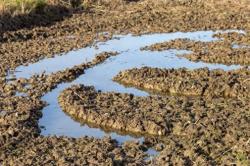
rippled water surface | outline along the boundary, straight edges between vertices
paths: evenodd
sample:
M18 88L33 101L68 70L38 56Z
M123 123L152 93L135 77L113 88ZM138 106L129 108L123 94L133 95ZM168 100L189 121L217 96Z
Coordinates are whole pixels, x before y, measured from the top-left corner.
M86 70L84 74L79 77L75 80L69 83L62 83L55 89L43 96L42 99L48 103L48 106L43 109L43 117L39 120L39 125L43 126L42 135L60 135L75 137L86 136L84 135L100 138L106 135L109 135L121 142L128 140L137 140L142 141L144 137L137 138L127 135L122 135L115 133L107 133L100 129L88 127L87 125L82 125L72 119L63 112L58 105L57 98L62 90L74 84L94 85L97 90L101 90L105 92L112 91L124 93L132 93L138 96L144 96L149 95L145 92L134 88L127 88L117 83L112 81L113 77L123 70L137 67L138 68L145 66L163 68L179 68L184 67L192 69L204 67L208 67L210 69L214 69L218 68L226 70L235 69L241 67L234 65L229 66L218 64L211 64L199 62L192 62L184 58L177 57L176 55L190 53L190 51L184 50L168 50L160 52L156 51L141 51L140 48L161 42L173 40L179 38L187 38L193 40L207 42L216 40L220 40L212 37L215 32L211 31L200 31L196 32L183 33L181 32L174 33L152 34L139 36L125 35L121 35L115 36L115 38L106 42L101 42L96 44L96 47L89 47L81 49L77 51L72 51L66 54L42 60L36 63L25 66L20 66L10 75L7 77L24 78L28 78L35 74L40 74L44 72L48 74L78 65L92 60L96 54L106 51L118 51L119 55L109 58L103 63L92 68ZM153 150L151 154L155 153Z

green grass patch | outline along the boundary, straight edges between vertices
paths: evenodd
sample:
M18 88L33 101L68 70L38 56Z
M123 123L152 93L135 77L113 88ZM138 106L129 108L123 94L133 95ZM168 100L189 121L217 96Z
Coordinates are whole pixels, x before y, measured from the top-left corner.
M239 152L235 153L235 154L237 161L237 165L242 166L249 166L250 164L250 162L249 158L248 158L246 153L242 152Z

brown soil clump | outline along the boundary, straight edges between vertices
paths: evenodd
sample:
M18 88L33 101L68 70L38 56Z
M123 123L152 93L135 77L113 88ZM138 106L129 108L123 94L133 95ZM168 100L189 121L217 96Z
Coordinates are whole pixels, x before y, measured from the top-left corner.
M191 70L185 68L177 69L164 69L144 67L140 69L136 68L120 72L114 79L116 81L120 83L124 84L128 86L132 86L159 93L164 94L170 94L192 96L219 97L242 98L250 99L250 70L247 68L229 71L217 70L210 70L206 68Z
M42 115L40 111L39 110L43 107L43 103L40 101L36 100L32 100L22 97L10 97L8 98L0 98L0 149L1 153L4 148L8 148L12 149L13 146L15 146L24 140L28 141L29 137L38 136L40 132L40 130L38 126L38 120L41 116ZM0 163L1 165L1 160Z
M63 91L59 98L60 105L66 113L75 118L80 119L88 123L93 123L102 127L108 127L112 129L136 133L158 135L160 140L164 143L165 150L160 155L156 162L164 163L178 163L177 160L188 162L194 161L198 163L202 161L208 164L215 163L223 163L223 161L235 161L236 159L233 153L237 151L241 151L248 155L247 142L250 136L249 119L249 110L250 106L247 101L230 99L226 100L223 98L216 98L209 100L200 98L174 97L162 97L158 96L140 97L133 96L132 94L108 93L104 93L97 91L92 87L80 85L81 86L73 86ZM232 147L236 149L231 149L224 154L223 152Z
M248 37L244 36L244 37L233 38L236 40L232 40L230 41L229 39L225 40L221 40L210 42L206 42L194 41L187 39L178 39L167 42L159 43L148 46L144 48L141 50L161 51L169 49L182 49L192 51L192 53L183 55L180 55L190 60L195 61L202 61L212 63L230 64L234 64L249 65L250 63L250 45L245 45L245 47L233 48L233 45L237 43L246 43L244 38L248 38L249 40L249 35ZM220 37L225 36L227 35L223 34L221 34ZM237 34L241 37L243 35Z
M249 30L244 33L231 32L225 33L218 33L213 36L214 37L216 37L228 42L231 42L232 44L236 44L244 46L247 46L247 44L249 48L250 44L250 34Z
M139 109L143 107L143 103L137 103L140 101L132 98L135 96L131 95L127 95L112 93L102 94L104 93L99 93L92 87L86 87L82 86L78 87L76 86L71 89L65 90L59 98L59 102L61 106L69 115L77 117L77 118L90 123L97 124L100 126L109 127L120 130L128 131L136 133L140 133L158 135L165 135L169 132L168 126L169 124L162 121L160 117L158 122L153 119L157 118L149 112L144 112ZM133 110L139 110L137 115L129 113ZM144 119L149 121L139 122ZM77 97L78 100L73 100ZM78 104L74 103L78 101Z

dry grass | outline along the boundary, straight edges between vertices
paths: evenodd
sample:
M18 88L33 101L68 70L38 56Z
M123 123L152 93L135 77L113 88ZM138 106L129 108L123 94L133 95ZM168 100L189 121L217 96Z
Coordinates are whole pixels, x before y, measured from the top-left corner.
M45 6L47 2L46 0L0 0L0 14L10 14L14 15L19 14L25 14L30 12L37 8Z
M71 7L76 8L82 6L86 0L0 0L0 15L3 14L10 14L12 15L25 14L29 13L34 10L38 8L41 8L47 5L61 5L67 7Z

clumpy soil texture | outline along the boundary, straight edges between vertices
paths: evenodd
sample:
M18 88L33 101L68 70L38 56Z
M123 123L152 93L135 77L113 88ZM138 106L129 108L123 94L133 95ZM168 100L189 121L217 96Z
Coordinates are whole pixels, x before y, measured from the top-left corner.
M212 63L230 64L234 64L249 65L250 63L250 55L249 34L233 33L227 33L223 34L216 34L215 37L222 37L224 40L220 40L211 42L205 42L195 41L187 39L178 39L167 42L154 44L153 45L142 48L142 50L161 51L171 49L183 49L192 51L192 53L184 55L183 56L188 59L194 61L202 61Z
M193 70L189 70L185 68L177 69L164 69L144 67L140 69L136 68L120 72L114 79L116 81L122 84L129 86L133 86L151 91L157 92L165 95L170 94L192 96L217 97L224 97L237 98L250 99L250 70L247 68L240 69L228 71L219 70L219 69L214 70L210 70L206 68L197 69Z
M19 144L17 149L10 149L10 150L0 154L0 157L5 160L0 161L3 165L19 165L23 166L30 165L70 165L74 162L74 165L100 165L104 166L109 165L145 165L147 162L143 160L146 156L145 152L144 154L145 147L136 143L128 142L122 146L119 146L116 141L109 138L97 139L85 137L77 139L70 138L64 137L56 138L58 137L41 137L34 138L31 143L25 144Z
M59 102L64 111L74 118L84 121L87 123L93 123L102 127L107 127L128 132L146 134L158 136L158 143L161 142L165 143L166 150L162 152L156 162L167 163L186 163L195 162L206 164L212 163L235 162L236 160L234 153L241 152L246 155L249 155L249 138L250 134L249 117L249 110L250 106L248 102L244 100L239 100L219 98L209 99L167 96L163 97L157 96L141 97L137 97L130 94L123 94L110 92L104 93L97 91L92 87L81 85L79 86L73 86L63 91L59 98ZM171 139L176 144L167 145Z
M0 151L2 148L6 148L9 146L11 147L16 145L24 140L26 140L30 137L36 136L39 134L39 130L37 122L39 118L40 118L42 114L37 110L41 109L44 103L38 100L30 100L26 98L22 97L10 97L8 98L0 98ZM1 156L2 154L3 151L1 151Z
M113 93L104 93L96 91L93 87L75 86L64 91L60 97L60 103L66 113L89 122L93 122L97 125L130 132L135 132L144 135L150 134L154 135L154 139L145 136L149 144L155 145L161 152L155 159L147 160L145 150L149 147L136 143L127 142L119 146L116 141L108 138L99 139L86 137L76 139L65 137L47 137L41 136L38 121L42 114L40 110L46 105L41 100L41 96L55 87L60 83L71 80L84 73L84 70L102 62L114 53L106 53L90 63L84 64L49 75L34 76L29 79L20 79L10 83L6 78L10 69L14 69L19 66L38 61L46 57L53 57L54 55L89 46L98 41L105 41L109 39L115 34L136 34L186 31L236 29L246 31L244 35L231 33L217 34L217 37L226 40L212 43L203 43L185 40L171 41L169 46L163 49L174 48L181 48L192 50L192 54L187 55L188 59L212 62L249 65L249 41L250 19L249 1L245 0L229 2L215 2L208 0L204 2L189 0L180 1L176 0L153 1L149 0L133 1L113 0L107 1L98 0L89 2L82 8L72 10L61 5L48 10L50 15L21 16L5 18L0 17L0 165L127 165L163 165L168 164L176 165L235 164L249 165L249 107L249 72L245 69L229 72L200 70L194 72L182 70L168 71L171 75L169 79L170 83L174 83L173 78L183 82L174 90L178 93L181 88L186 93L199 94L197 98L168 96L162 97L153 96L145 97L136 97L132 95ZM200 95L211 94L214 98L201 99ZM198 74L203 73L208 81L205 88L203 77ZM16 96L18 91L25 92L27 96ZM180 75L188 76L190 80L181 80ZM211 92L204 93L200 89L210 88ZM163 69L159 74L159 79L165 73ZM239 48L230 48L234 44L239 45ZM133 79L137 81L137 71ZM150 84L151 80L143 79ZM198 79L196 83L189 81ZM220 98L227 95L228 99ZM230 86L233 91L227 91ZM47 18L52 18L49 22Z

